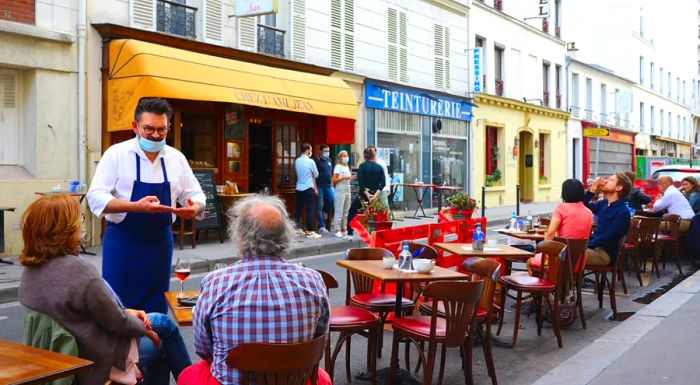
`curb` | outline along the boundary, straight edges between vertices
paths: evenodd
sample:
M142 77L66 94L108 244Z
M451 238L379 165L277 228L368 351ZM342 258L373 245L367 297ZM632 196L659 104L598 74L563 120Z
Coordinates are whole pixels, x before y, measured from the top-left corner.
M689 300L700 293L700 270L684 280L654 301L638 311L631 317L609 331L538 379L533 385L556 385L560 384L577 385L585 385L592 382L610 366L621 357L646 335Z

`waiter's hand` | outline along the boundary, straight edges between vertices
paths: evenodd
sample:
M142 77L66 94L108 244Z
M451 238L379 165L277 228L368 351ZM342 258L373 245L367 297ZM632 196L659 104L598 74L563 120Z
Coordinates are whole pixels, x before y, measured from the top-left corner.
M159 199L155 196L145 196L136 202L136 211L141 212L155 213L162 212L170 212L174 210L171 206L161 205Z
M190 219L197 215L201 211L202 207L200 204L194 202L190 199L187 199L187 204L186 206L173 209L173 213L177 215L186 219Z

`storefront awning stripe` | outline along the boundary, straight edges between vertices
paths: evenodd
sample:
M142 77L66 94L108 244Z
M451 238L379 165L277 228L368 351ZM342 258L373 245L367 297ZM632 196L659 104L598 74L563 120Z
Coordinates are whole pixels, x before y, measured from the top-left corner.
M358 106L354 91L340 79L276 68L207 55L135 40L115 40L110 43L110 58L114 58L110 64L107 95L109 112L108 131L130 129L134 108L141 97L151 96L190 100L226 102L356 120Z

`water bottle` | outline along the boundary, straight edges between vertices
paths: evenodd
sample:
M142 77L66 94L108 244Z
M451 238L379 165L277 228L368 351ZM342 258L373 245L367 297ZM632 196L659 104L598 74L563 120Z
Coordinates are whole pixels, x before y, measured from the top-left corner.
M531 210L528 210L528 214L526 218L526 219L528 222L528 223L532 224L533 218L531 214Z
M476 224L476 228L473 233L472 248L475 251L483 251L484 245L484 234L481 229L481 225L479 222Z
M399 255L399 270L413 270L412 259L412 255L409 249L408 241L403 241L402 251Z
M512 215L510 221L509 229L512 230L517 230L517 221L516 212L514 211L513 210Z
M627 202L626 200L625 205L630 214L630 216L634 216L634 215L636 211L634 208L630 207L629 202L628 200Z

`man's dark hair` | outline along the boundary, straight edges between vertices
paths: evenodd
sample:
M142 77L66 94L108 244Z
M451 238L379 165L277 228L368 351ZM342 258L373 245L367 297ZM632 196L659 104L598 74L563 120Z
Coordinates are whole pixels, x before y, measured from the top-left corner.
M365 160L372 160L375 158L376 154L376 152L372 146L365 148L365 149L363 153Z
M632 171L625 171L624 173L627 177L631 184L634 185L634 183L636 179L636 173Z
M328 144L324 143L322 143L319 147L320 150L327 149L329 149L330 148Z
M619 172L615 174L617 178L617 186L621 186L623 188L618 193L619 198L622 199L626 198L629 194L631 189L631 183L629 179L625 174L624 172Z
M312 148L310 144L308 143L303 143L301 146L301 152L303 153Z
M567 203L571 203L582 202L584 198L584 188L582 182L577 179L566 179L562 184L562 200Z
M172 114L172 108L168 101L162 98L151 98L141 98L138 103L134 115L134 120L139 123L141 115L145 112L147 112L159 115L166 114L168 118L168 122L171 122Z

